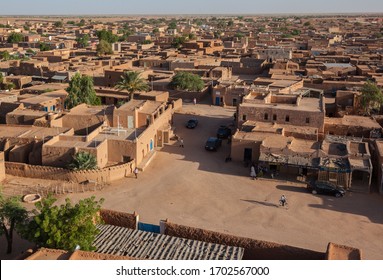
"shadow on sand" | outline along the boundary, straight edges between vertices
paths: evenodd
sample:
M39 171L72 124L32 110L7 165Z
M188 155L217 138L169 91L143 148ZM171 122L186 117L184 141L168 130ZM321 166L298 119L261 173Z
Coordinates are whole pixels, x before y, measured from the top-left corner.
M258 201L254 200L247 200L241 199L241 201L248 202L254 204L256 204L264 206L273 207L277 207L278 209L279 205L278 204L267 202Z

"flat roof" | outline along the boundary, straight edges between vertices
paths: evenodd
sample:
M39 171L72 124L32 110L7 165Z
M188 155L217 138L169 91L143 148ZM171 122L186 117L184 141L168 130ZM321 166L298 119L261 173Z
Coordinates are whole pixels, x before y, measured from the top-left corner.
M268 103L260 102L254 103L246 102L239 105L242 107L268 107L270 108L281 109L299 111L321 112L322 112L321 101L321 99L315 98L303 97L300 101L298 107L296 104L276 103Z
M17 109L13 111L8 113L9 116L15 115L32 116L38 117L42 117L48 114L47 112L43 111L28 109ZM24 102L23 100L22 103Z
M325 124L330 124L341 125L357 127L364 127L380 129L382 128L376 120L370 117L360 116L346 115L341 118L333 118L325 117Z
M45 84L37 85L22 89L24 90L22 91L42 91L50 89L54 90L58 90L65 89L67 88L69 84L65 83L49 83Z
M101 115L99 114L105 115L103 114L108 115L112 114L114 106L89 106L85 104L81 104L71 109L69 113L66 114L69 115Z
M57 97L51 96L39 95L35 95L37 96L26 98L19 101L22 103L26 103L35 105L38 104L56 99L57 99Z
M34 138L41 139L46 137L58 135L62 133L64 133L70 130L70 128L53 128L39 127L19 125L16 126L12 125L0 125L0 138L14 137L27 138Z
M349 63L323 63L326 67L327 68L341 68L356 67L354 66Z
M243 248L210 243L182 238L165 235L109 225L96 225L100 232L96 237L92 245L96 247L95 252L123 256L128 256L143 259L166 260L241 260L243 256L244 252Z

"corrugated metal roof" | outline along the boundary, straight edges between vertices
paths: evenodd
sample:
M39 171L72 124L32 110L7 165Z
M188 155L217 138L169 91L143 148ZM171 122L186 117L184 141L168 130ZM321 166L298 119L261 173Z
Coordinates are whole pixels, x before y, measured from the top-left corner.
M204 242L148 232L109 225L97 225L100 232L97 236L93 244L97 248L96 253L101 253L139 258L162 260L239 260L243 258L244 248L223 245Z

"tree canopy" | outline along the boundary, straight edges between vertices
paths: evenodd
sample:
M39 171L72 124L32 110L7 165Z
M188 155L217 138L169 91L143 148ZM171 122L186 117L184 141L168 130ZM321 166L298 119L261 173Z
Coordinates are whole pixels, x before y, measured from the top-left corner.
M178 36L173 38L172 47L177 48L183 47L181 46L186 42L189 37L185 38L187 37L182 36Z
M60 28L63 27L63 22L61 21L55 21L57 22L53 22L55 23L53 24L56 28Z
M376 83L369 81L367 81L363 86L361 90L362 93L360 102L362 107L365 112L365 113L370 114L372 110L379 110L383 103L383 95L381 90L376 84Z
M90 38L88 34L85 34L85 35L77 37L76 40L76 41L78 45L78 47L80 47L84 48L88 46L89 46L89 40Z
M92 244L99 231L95 226L102 221L97 214L104 200L102 198L98 201L93 197L81 200L74 206L68 198L65 200L65 204L59 206L55 205L56 199L50 196L35 204L36 209L31 212L35 215L28 224L24 227L23 236L28 240L35 243L40 246L51 248L67 250L74 250L78 245L82 250L91 251L95 249Z
M4 198L2 193L0 191L0 236L5 235L7 242L7 254L13 253L12 252L13 234L14 230L21 232L21 227L24 223L28 217L27 212L20 202L20 197L14 197Z
M113 34L111 31L104 30L100 30L95 33L100 41L103 40L109 43L114 43L118 41L118 36Z
M72 162L68 164L68 169L73 170L88 170L97 169L97 160L95 156L94 155L87 152L77 152L73 157Z
M110 43L104 40L100 40L99 44L97 46L97 53L99 56L102 55L113 54L113 52L112 47Z
M176 29L177 27L177 22L175 21L171 21L168 25L168 29Z
M23 41L24 40L24 36L20 33L12 32L9 36L7 40L8 43L18 43Z
M92 77L88 76L83 76L79 73L76 73L72 78L67 89L68 93L69 93L65 101L65 106L68 110L82 103L85 103L89 105L101 105L100 99L96 95L95 91Z
M40 51L46 51L50 50L50 49L49 45L44 42L40 42L40 47L39 45Z
M201 91L204 87L205 86L203 81L200 76L191 73L185 72L180 72L173 76L173 77L171 81L170 86L174 89L190 91Z
M11 57L11 56L9 52L7 51L2 52L0 54L2 59L6 61L12 58Z
M125 71L121 77L120 81L119 81L115 87L116 89L121 90L125 90L129 91L130 99L133 99L134 92L148 91L149 87L147 83L144 79L140 77L140 73L136 71Z

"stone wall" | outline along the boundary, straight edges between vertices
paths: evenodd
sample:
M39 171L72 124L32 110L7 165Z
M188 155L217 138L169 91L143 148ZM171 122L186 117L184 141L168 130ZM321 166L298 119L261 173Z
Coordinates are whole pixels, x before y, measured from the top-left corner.
M10 175L22 177L38 178L42 179L59 180L75 182L81 183L87 181L94 181L100 183L109 183L115 180L121 179L131 174L134 168L134 163L132 160L131 162L106 168L93 170L75 171L71 171L66 169L46 166L31 165L20 163L9 162L5 162L5 172Z
M167 235L213 243L241 247L245 249L243 259L248 260L321 260L325 259L325 253L305 249L264 241L230 235L206 230L179 225L167 222L165 224L165 234Z

